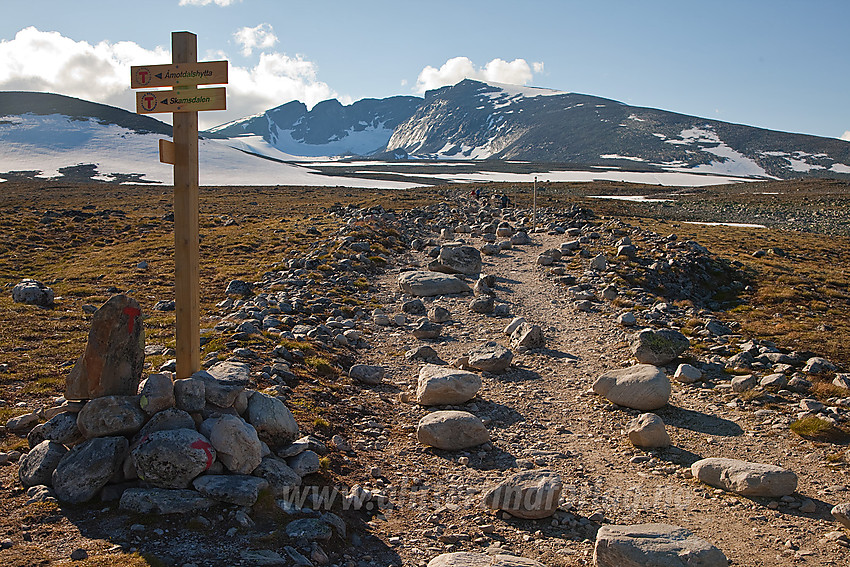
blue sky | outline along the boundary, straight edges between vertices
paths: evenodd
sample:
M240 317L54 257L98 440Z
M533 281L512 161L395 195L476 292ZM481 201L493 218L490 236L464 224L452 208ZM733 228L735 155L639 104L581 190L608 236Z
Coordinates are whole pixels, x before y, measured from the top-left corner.
M99 0L0 0L0 90L46 90L131 108L128 65L169 63L170 33L176 29L197 32L201 59L227 58L231 63L227 112L201 113L204 128L297 99L312 105L331 96L350 103L361 98L423 93L424 89L456 82L465 76L544 87L611 98L626 103L779 130L850 139L850 0L629 1L515 0L344 1L326 0L146 0L131 3Z

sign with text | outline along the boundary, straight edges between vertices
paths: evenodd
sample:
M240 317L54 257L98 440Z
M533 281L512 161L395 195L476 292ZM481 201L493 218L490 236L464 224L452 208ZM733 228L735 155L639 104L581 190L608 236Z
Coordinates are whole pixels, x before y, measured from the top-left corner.
M140 114L218 110L226 110L226 89L222 87L199 89L191 88L163 91L144 91L136 92L136 112Z
M177 87L228 83L228 61L218 61L140 66L131 66L131 88L152 88L177 86Z

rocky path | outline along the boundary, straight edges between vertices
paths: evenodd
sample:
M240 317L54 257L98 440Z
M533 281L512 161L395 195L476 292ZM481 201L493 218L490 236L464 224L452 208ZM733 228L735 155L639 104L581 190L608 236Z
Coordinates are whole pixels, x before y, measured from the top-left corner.
M563 286L555 284L536 263L538 252L561 244L565 237L536 234L532 245L518 246L486 259L483 272L497 276L496 297L510 306L510 312L544 327L546 348L516 356L512 368L502 375L484 373L483 387L477 398L459 407L480 416L491 431L492 448L448 453L420 446L411 430L428 409L393 401L387 426L393 432L381 469L388 484L378 488L390 493L399 509L371 522L376 533L392 543L405 565L422 564L439 552L506 549L549 565L590 565L595 534L600 525L660 522L683 526L721 548L734 565L843 565L848 549L825 537L839 528L828 512L834 504L847 499L846 473L830 469L819 452L782 426L775 410L746 407L722 389L675 383L670 405L656 412L664 420L674 445L670 449L645 452L632 446L624 433L629 421L641 412L615 406L589 390L595 379L604 371L633 363L626 345L631 333L616 323L617 309L600 302L592 312L577 311ZM546 520L505 519L481 508L481 492L514 471L541 468L557 471L565 481L565 508ZM797 494L778 501L768 498L746 498L701 484L691 478L690 465L702 457L728 457L787 466L801 477ZM452 313L454 321L437 341L427 341L449 363L483 341L494 340L509 344L502 331L510 319L471 313L468 296L425 299L426 306L442 305ZM389 382L402 391L414 389L417 364L406 362L400 354L421 343L400 327L377 328L374 341L382 346L371 351L372 362L388 366ZM382 301L390 312L399 312L407 297L399 293L394 272L381 279ZM411 257L411 266L425 264L426 257ZM405 499L418 504L423 497L430 506L405 505ZM412 496L403 487L419 488ZM666 370L672 377L675 365Z

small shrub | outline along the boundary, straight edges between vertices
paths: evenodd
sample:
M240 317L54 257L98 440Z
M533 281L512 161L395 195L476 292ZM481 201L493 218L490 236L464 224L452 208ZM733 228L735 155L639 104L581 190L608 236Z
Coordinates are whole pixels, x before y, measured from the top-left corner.
M821 419L816 416L807 416L790 424L790 429L798 435L809 440L838 443L846 441L850 436L847 432L828 421Z

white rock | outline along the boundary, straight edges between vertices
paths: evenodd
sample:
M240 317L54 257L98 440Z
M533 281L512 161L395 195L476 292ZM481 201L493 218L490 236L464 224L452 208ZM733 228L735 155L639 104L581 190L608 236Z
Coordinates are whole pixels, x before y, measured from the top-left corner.
M648 364L639 364L628 368L609 371L598 378L593 385L593 391L618 405L644 411L649 411L661 408L668 403L671 392L670 380L662 370L655 366Z
M416 400L420 405L455 405L463 403L473 398L480 389L482 384L481 379L477 374L448 367L430 364L426 364L420 370L417 387Z
M691 467L691 472L696 479L709 485L746 496L762 496L775 497L791 495L795 492L798 480L797 476L794 472L774 465L748 462L740 460L724 458L707 458L695 462Z
M416 430L417 438L422 444L445 450L459 450L480 445L489 441L489 433L481 420L476 416L468 412L460 411L437 411L428 414L419 421Z

